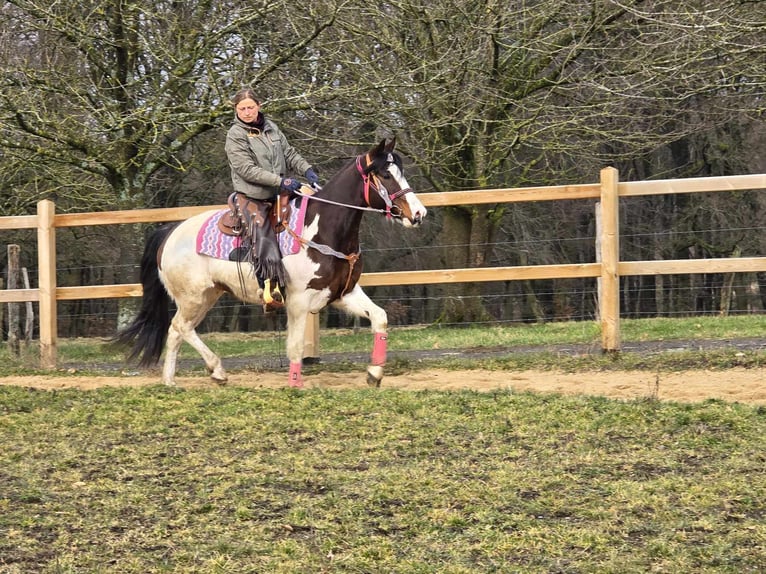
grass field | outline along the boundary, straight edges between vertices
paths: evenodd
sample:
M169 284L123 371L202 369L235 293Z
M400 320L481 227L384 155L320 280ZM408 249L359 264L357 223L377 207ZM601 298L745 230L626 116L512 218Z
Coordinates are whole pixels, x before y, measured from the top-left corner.
M158 572L257 572L280 573L338 572L459 573L490 572L763 572L766 566L765 410L713 401L694 406L647 401L627 402L507 393L356 391L338 393L223 389L193 393L162 388L49 392L0 387L0 573Z
M308 391L225 388L182 390L157 387L45 391L0 385L0 573L484 573L630 573L634 572L737 573L766 571L766 408L712 400L692 405L646 399L627 401L510 392L407 392L390 390ZM697 335L725 329L724 338L763 335L762 322L697 327ZM74 354L62 344L64 357L93 353L93 343L73 342ZM649 338L672 337L671 327L640 326ZM574 325L582 334L554 332L553 336L593 339L586 326ZM436 340L447 347L469 334L464 330ZM434 344L431 329L412 337L420 345ZM5 369L16 372L23 366L6 360ZM762 365L762 352L753 354L752 363ZM720 368L730 359L722 352Z

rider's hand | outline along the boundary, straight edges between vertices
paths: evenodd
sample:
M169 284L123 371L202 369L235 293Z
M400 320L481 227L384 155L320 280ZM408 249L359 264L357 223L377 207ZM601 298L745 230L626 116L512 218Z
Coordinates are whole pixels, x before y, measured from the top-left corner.
M313 168L309 168L305 173L305 177L309 184L313 187L317 186L319 183L319 178Z
M289 178L283 178L281 181L280 187L286 191L295 192L299 190L302 184L298 180Z

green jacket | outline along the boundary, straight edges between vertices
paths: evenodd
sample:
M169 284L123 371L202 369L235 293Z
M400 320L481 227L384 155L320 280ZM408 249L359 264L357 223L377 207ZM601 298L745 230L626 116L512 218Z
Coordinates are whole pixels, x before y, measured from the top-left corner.
M282 177L292 177L297 174L302 176L311 166L289 143L275 123L265 117L263 133L236 118L227 134L225 148L231 170L231 176L234 190L255 199L271 199L278 194Z

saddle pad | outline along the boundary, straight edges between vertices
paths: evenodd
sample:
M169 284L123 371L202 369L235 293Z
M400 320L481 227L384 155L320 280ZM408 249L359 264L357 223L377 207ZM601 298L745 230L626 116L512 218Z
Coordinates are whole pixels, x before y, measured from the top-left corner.
M291 211L287 225L298 237L302 234L306 212L306 208L308 204L308 199L304 199L298 208L296 204L298 198L293 198L290 202ZM278 238L280 250L283 256L298 253L301 248L301 243L290 233L283 231L278 234Z
M219 259L228 260L231 252L241 244L241 238L223 234L218 227L218 221L228 210L224 209L214 213L203 223L197 235L196 246L197 253ZM299 237L302 233L308 201L302 201L300 207L296 207L297 197L290 201L291 207L290 217L287 224ZM283 230L278 236L279 247L283 256L298 253L301 248L301 243L295 239L293 235Z
M241 237L229 236L221 233L218 227L218 220L229 210L223 209L215 213L204 222L197 234L196 247L197 253L220 259L228 260L230 253L241 244Z

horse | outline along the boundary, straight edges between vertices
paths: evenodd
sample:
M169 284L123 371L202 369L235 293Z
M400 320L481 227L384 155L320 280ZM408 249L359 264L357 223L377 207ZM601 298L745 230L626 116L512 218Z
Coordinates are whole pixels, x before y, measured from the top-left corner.
M282 260L286 277L284 300L287 318L286 354L289 361L288 386L303 387L302 364L307 316L330 305L349 314L368 319L373 336L373 346L367 371L367 384L380 387L386 360L388 319L385 311L371 300L358 283L363 267L359 236L360 223L365 212L383 213L388 219L411 228L420 226L428 212L408 183L403 172L401 156L394 152L395 138L389 141L385 139L365 153L347 162L320 190L310 195L305 185L293 201L293 209L303 208L305 215L301 229L297 231L289 227L279 234L289 233L294 240L292 252L284 253ZM219 210L209 210L178 223L167 224L157 229L146 242L140 265L140 278L143 294L139 311L132 323L116 334L112 341L124 346L132 346L127 360L140 359L139 366L150 367L158 364L165 347L162 383L174 387L178 352L183 341L189 343L201 356L212 379L223 386L227 380L227 374L218 356L201 340L195 329L220 297L227 292L246 303L264 304L264 289L252 271L241 268L243 263L200 253L198 247L200 230ZM176 310L171 320L171 302L175 302Z

